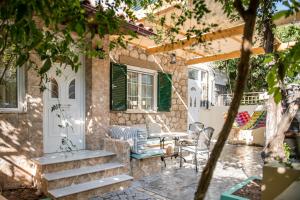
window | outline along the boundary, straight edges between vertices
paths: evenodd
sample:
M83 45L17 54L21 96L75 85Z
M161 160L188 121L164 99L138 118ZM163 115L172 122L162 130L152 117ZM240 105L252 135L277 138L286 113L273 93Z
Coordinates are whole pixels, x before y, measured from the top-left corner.
M188 78L194 80L198 80L198 74L199 70L193 69L189 69L188 72Z
M75 79L74 79L70 82L69 87L69 99L75 99L75 88L76 84L75 83Z
M153 101L154 93L153 95L154 90L153 83L153 75L146 74L142 74L142 84L141 82L142 92L141 96L142 98L142 103L141 105L143 110L153 110Z
M134 68L136 67L130 67L128 68L127 77L127 100L128 110L139 110L152 111L156 110L155 86L154 84L156 81L156 73L149 70L139 69Z
M129 71L128 74L127 89L127 93L128 109L138 109L138 98L139 100L138 93L138 73Z
M23 88L24 86L23 79L22 73L23 75L23 70L22 68L18 68L14 66L14 63L9 65L1 61L0 66L0 110L5 112L6 111L21 111L23 103L22 100L23 95L22 94Z
M199 106L203 108L208 108L209 105L208 104L208 75L207 71L202 71L201 69L200 78L200 86L201 90Z

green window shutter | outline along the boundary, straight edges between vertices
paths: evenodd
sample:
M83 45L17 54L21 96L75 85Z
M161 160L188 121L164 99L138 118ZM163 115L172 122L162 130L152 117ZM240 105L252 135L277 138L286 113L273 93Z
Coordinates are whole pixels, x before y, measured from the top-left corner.
M158 75L158 93L157 97L158 97L157 103L158 107L158 111L162 111L169 112L171 108L172 90L172 75L170 74L159 72Z
M127 66L121 64L111 63L110 74L110 109L113 111L123 111L127 110Z

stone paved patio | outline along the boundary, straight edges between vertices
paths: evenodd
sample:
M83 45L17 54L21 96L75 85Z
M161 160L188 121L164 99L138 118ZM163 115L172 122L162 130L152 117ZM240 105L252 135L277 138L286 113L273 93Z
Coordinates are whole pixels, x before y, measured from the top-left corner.
M187 156L188 163L185 163L183 167L179 169L179 159L175 160L167 159L167 168L162 169L162 173L147 177L145 177L133 183L132 187L123 191L108 193L101 197L94 198L91 200L150 200L154 199L163 200L193 200L195 190L203 167L205 163L205 155L202 162L198 173L195 172L194 167L191 163L191 156ZM222 192L231 187L242 180L254 175L258 176L262 176L262 161L260 157L260 152L263 148L258 147L226 145L216 168L206 199L211 200L215 200L219 199Z

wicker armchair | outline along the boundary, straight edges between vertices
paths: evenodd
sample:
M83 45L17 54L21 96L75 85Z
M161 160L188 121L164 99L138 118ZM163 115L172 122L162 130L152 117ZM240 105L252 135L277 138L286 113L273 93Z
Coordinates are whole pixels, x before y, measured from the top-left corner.
M182 162L183 158L182 155L183 151L185 151L194 154L194 158L195 168L198 173L198 155L205 154L207 154L209 159L210 153L210 148L211 140L213 135L214 129L211 127L204 128L204 124L198 122L189 125L189 130L191 133L191 139L186 139L180 140L179 145L180 145L179 149L180 155L180 167L182 167Z

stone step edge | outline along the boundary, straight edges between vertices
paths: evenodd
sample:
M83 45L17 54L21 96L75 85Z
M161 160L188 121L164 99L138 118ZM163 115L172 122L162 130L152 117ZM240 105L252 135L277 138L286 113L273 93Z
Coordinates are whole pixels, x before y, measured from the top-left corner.
M120 174L122 175L113 176L106 178L101 179L83 183L73 185L61 188L50 190L48 192L51 196L55 198L59 198L67 196L72 195L91 190L119 183L133 180L133 177L130 176L125 174Z
M96 165L83 167L73 169L65 170L57 172L50 173L46 173L42 175L42 178L48 181L51 181L78 176L93 173L120 168L125 166L124 165L120 163L114 162L111 163L100 164Z
M86 150L87 151L77 151L62 153L64 152L58 153L48 154L42 157L34 158L31 159L33 162L39 165L45 165L56 164L81 160L96 158L102 157L113 156L117 154L103 150L91 151ZM77 153L78 153L78 155L74 155Z

